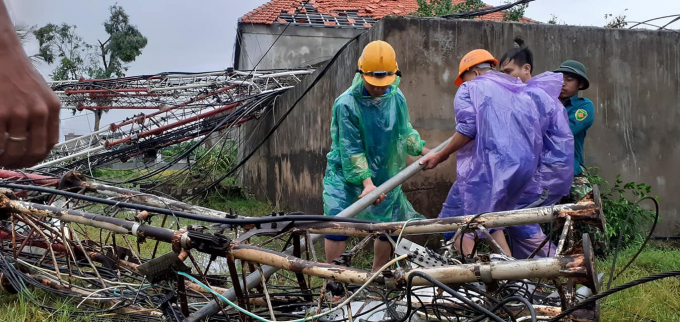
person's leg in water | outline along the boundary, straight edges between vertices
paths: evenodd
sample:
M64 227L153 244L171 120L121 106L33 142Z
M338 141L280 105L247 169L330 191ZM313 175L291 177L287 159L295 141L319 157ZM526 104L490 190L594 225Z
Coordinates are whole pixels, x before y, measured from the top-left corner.
M372 268L372 272L375 272L383 266L390 261L393 256L393 251L392 244L386 239L381 238L374 241L374 256Z

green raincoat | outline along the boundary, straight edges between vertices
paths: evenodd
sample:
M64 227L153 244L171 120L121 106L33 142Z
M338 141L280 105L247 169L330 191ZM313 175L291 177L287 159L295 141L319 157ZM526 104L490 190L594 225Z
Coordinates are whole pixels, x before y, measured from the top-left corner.
M350 88L335 100L331 128L332 147L327 156L327 166L323 183L324 215L335 216L356 201L363 191L362 181L367 178L371 178L377 187L406 167L406 153L415 156L421 155L425 141L421 140L419 133L410 124L406 100L398 87L400 80L399 76L386 93L379 97L372 97L365 92L363 79L357 73ZM386 199L377 206L370 206L358 215L357 218L386 222L407 220L413 218L423 218L414 210L399 186L387 194Z

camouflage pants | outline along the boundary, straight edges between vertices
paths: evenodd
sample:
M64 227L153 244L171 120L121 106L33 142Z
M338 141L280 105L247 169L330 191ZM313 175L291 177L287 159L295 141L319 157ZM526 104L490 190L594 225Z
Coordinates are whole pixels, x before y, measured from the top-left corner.
M574 177L570 191L570 198L572 202L578 202L586 196L592 191L592 185L589 181L586 174L586 169L582 167L583 173Z

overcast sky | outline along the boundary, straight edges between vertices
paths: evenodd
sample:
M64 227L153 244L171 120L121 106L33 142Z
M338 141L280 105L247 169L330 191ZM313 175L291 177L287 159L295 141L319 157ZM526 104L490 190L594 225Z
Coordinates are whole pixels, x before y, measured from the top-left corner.
M122 0L114 1L91 0L4 0L15 23L42 26L48 23L77 25L78 34L91 44L107 38L102 24L109 16L108 7L117 3L125 9L132 21L148 39L148 43L142 54L131 64L127 75L152 74L171 71L193 72L219 70L232 66L234 38L238 18L249 11L268 1L266 0L211 0L191 1L169 0ZM601 26L606 23L605 14L626 14L629 21L640 21L671 14L680 14L680 0L537 0L531 3L525 14L529 18L545 22L555 15L559 21L572 25L584 25ZM69 111L62 111L62 135L71 132L82 135L89 132L93 124L92 112L77 113L75 118ZM110 124L135 113L134 111L111 111L103 117L102 125ZM43 64L37 68L48 79L53 67ZM38 51L37 40L25 47L29 55ZM505 0L486 0L489 5L501 5ZM680 21L673 25L680 29Z

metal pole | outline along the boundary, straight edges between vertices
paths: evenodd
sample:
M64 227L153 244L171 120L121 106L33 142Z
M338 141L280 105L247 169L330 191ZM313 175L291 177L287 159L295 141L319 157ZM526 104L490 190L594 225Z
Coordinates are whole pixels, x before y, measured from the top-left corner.
M416 161L382 184L373 191L338 214L336 217L353 217L373 203L377 199L380 194L388 192L396 187L420 171L424 166L420 165L418 161ZM189 316L183 321L190 322L197 322L202 319L216 314L220 310L219 305L214 301L212 301ZM246 279L246 288L251 288L257 285L261 280L260 271L248 275ZM279 269L271 266L263 266L262 269L265 279L269 277ZM221 295L232 301L236 298L235 290L231 288ZM450 142L450 138L430 151L427 155L440 151ZM323 235L311 234L311 245L324 237ZM290 247L285 251L285 254L292 254L294 248ZM302 247L306 247L304 242Z
M415 271L424 273L446 284L455 284L470 283L480 281L487 283L498 280L516 280L536 278L550 278L561 277L588 278L588 271L586 267L588 259L581 252L569 255L559 255L553 258L545 258L456 265L420 268L407 271L398 268L394 273L394 282L398 285L405 285L409 275ZM349 267L331 264L313 262L285 254L246 245L236 245L229 252L235 258L272 266L294 272L337 281L342 283L357 284L365 283L373 276L370 272ZM413 285L432 285L425 279L417 278L413 280ZM387 285L384 276L378 276L373 282L379 285Z
M557 255L558 254L562 251L565 244L567 235L568 233L571 229L572 221L570 216L567 216L559 242L556 251Z
M188 204L178 201L150 194L142 193L136 191L98 183L81 182L80 186L88 188L88 190L105 196L125 199L131 202L148 205L154 207L187 212L221 218L232 216L229 213L203 207Z
M307 231L311 233L326 235L336 235L361 237L376 233L385 233L391 236L425 234L451 232L469 225L469 229L478 229L482 225L486 228L492 228L533 224L548 223L557 218L568 218L589 225L593 225L603 232L600 218L601 214L596 202L589 201L576 204L570 204L496 212L486 214L444 218L428 219L409 222L407 226L405 222L379 223L340 223L334 222L312 223L301 223L296 225L295 230L300 232Z
M164 228L141 224L134 222L111 217L82 212L69 209L63 209L56 207L21 201L11 200L0 192L0 209L10 212L58 219L64 222L80 224L108 230L118 234L127 234L139 237L143 237L175 244L180 244L183 231L177 231Z
M102 150L105 149L104 145L89 149L67 156L47 162L39 164L30 168L27 169L31 170L35 170L38 169L55 164L70 160L76 158L80 156L94 153Z

